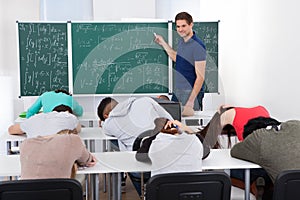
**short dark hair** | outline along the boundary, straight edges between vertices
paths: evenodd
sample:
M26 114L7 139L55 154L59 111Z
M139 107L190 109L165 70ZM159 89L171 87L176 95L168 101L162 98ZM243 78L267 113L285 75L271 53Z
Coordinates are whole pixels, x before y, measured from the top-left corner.
M191 15L189 13L185 12L182 12L178 13L175 17L175 22L178 20L186 20L187 24L191 25L189 24L193 23L193 19Z
M105 121L104 115L103 115L104 113L104 109L105 111L106 106L112 102L113 102L117 101L115 100L114 99L110 97L107 97L103 99L102 100L99 104L97 110L98 117L99 117L101 121Z
M55 107L52 111L63 112L67 111L72 114L73 114L73 113L72 109L68 106L62 104L60 105Z
M256 130L258 129L265 128L268 126L276 127L282 123L280 122L275 119L268 117L256 117L258 118L254 118L248 121L246 125L245 123L243 135L244 140L249 134L250 134Z
M59 92L72 96L69 92L63 89L57 89L56 88L55 93L61 93Z

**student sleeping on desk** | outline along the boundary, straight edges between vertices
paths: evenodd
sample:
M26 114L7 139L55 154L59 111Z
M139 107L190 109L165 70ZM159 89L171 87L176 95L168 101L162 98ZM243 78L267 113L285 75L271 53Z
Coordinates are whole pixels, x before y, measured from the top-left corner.
M239 142L232 147L231 152L231 156L253 162L263 167L262 169L250 169L251 192L259 199L263 197L262 199L272 199L271 195L272 191L273 183L270 177L271 176L274 181L274 168L278 169L278 166L271 167L273 164L280 156L286 154L281 149L280 153L273 149L283 145L284 141L277 145L277 142L271 141L273 137L280 138L280 133L277 137L276 131L277 127L281 123L270 117L270 115L266 108L262 106L257 106L249 108L242 107L222 106L215 114L208 124L200 133L202 135L207 139L208 143L211 148L222 148L218 143L218 139L219 135L225 132L232 133L237 136ZM244 189L244 174L243 170L230 170L231 179L233 185ZM271 155L275 156L274 152L278 152L276 158L272 161L268 157ZM298 131L300 127L300 123L296 126L291 123L288 123L290 127L294 126ZM271 147L268 155L264 155L269 145L273 146L274 148ZM284 162L285 168L289 168L290 164L289 162ZM224 127L231 127L231 129L224 130ZM253 139L259 135L260 139ZM274 133L269 135L269 132L273 132ZM229 133L227 137L231 137ZM285 136L281 135L283 139ZM293 159L293 163L296 163Z
M44 113L37 114L33 116L21 123L17 123L13 125L11 125L8 129L9 134L16 135L21 135L26 133L27 138L30 138L40 136L51 135L63 130L67 129L71 130L76 129L77 133L81 131L81 126L79 121L75 115L73 114L73 110L68 106L62 104L55 107L52 112Z
M178 172L197 171L202 171L202 159L206 158L209 153L209 149L205 147L203 151L202 139L200 135L194 134L192 130L178 121L170 121L164 118L155 118L156 129L160 130L159 132L152 135L150 135L146 138L141 138L141 145L136 154L136 159L143 162L151 162L153 169L151 172L151 177L157 174Z
M76 131L72 130L62 130L56 134L45 136L39 136L34 138L26 139L21 143L20 148L21 175L21 179L31 179L54 178L74 178L77 170L77 166L85 166L90 167L96 164L96 159L86 148L80 137L78 136Z

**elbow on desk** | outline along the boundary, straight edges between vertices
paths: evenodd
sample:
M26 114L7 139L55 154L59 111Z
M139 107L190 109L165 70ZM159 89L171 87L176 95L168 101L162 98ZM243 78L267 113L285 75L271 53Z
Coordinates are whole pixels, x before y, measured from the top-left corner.
M26 133L22 131L20 127L20 124L13 124L15 125L11 125L8 129L8 133L12 135L18 135Z

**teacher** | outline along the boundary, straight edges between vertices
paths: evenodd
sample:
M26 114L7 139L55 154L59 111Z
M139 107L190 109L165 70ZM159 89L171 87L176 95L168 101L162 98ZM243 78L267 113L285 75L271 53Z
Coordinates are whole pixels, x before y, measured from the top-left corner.
M175 67L176 71L174 78L174 90L172 100L181 102L184 107L182 115L193 115L193 110L202 110L202 102L204 95L204 84L206 61L206 48L203 42L198 38L193 30L193 18L189 13L185 12L181 12L176 15L175 20L176 28L177 32L181 38L179 39L177 52L167 43L161 35L155 35L155 42L162 46L170 58L176 63Z

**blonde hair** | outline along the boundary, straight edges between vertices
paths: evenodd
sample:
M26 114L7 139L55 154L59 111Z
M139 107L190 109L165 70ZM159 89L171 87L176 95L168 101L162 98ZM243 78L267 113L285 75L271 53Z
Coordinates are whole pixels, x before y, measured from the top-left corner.
M74 134L78 135L78 133L76 129L76 128L72 130L68 129L65 129L58 132L57 134L61 135L62 134ZM70 178L74 179L76 175L77 169L78 171L78 166L76 162L74 162L74 163L71 170L71 174Z

